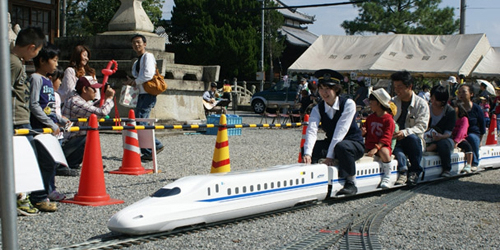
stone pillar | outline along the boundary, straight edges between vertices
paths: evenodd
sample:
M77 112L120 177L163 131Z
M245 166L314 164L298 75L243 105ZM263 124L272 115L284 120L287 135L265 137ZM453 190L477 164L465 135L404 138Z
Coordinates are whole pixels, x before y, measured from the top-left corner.
M118 10L108 25L108 31L136 31L153 32L154 26L145 12L142 6L143 0L120 0L121 4Z

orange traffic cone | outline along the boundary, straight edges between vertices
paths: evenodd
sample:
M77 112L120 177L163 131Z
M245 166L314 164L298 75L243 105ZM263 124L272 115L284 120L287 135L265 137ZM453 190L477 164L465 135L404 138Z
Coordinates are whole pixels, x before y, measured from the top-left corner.
M229 153L228 138L227 127L224 125L227 125L226 117L223 113L221 115L219 123L221 125L218 129L212 164L211 173L219 173L230 172L230 162Z
M490 122L490 126L488 132L487 140L485 145L496 145L498 144L497 137L497 124L496 115L494 114L492 114L490 118L491 118Z
M145 169L142 165L141 160L139 143L137 130L124 130L123 133L124 137L123 144L124 151L123 153L122 166L117 170L108 172L111 174L118 174L139 175L151 173L154 171L151 169ZM135 118L135 114L133 108L129 112L129 119L134 120L126 125L130 126L136 126Z
M302 157L302 153L305 141L307 127L309 127L306 124L304 127L303 125L302 136L302 137L300 145L300 150L299 154L298 163L302 163L303 161ZM308 122L309 120L309 116L307 113L304 117L304 122Z
M74 198L60 201L66 203L70 203L89 206L100 206L125 203L123 200L111 199L106 191L101 150L97 118L95 114L92 114L89 119L88 125L96 130L88 130L87 133L86 142L83 159L81 174L78 191Z

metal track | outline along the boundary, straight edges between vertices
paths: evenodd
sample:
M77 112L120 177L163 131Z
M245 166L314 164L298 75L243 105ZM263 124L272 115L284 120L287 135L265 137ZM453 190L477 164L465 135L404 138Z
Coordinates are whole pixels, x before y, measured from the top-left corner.
M325 228L316 233L310 235L297 242L289 244L282 249L294 250L313 249L327 249L331 248L338 249L383 249L378 241L378 237L377 233L384 218L390 211L415 195L415 191L419 190L427 185L423 184L414 189L408 190L400 189L386 195L373 204L365 206L359 209L339 220L336 223Z
M257 219L271 217L286 213L295 212L315 206L322 203L316 202L310 202L308 203L300 204L293 207L267 212L255 215L252 215L235 219L212 223L209 224L195 225L177 229L171 231L145 235L139 236L126 235L122 234L117 234L99 239L63 247L51 248L53 250L58 250L69 249L73 250L88 249L119 249L129 247L133 245L139 245L143 243L148 243L153 241L164 240L169 238L176 237L211 229L215 229L241 222L250 221Z

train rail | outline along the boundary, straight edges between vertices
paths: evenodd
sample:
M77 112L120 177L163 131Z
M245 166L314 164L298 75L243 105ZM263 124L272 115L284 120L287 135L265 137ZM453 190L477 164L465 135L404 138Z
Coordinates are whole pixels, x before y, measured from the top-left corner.
M111 233L112 235L103 237L100 239L92 240L63 247L51 248L51 250L64 250L69 249L73 250L102 249L108 250L109 249L120 249L129 247L133 245L138 245L155 241L168 239L174 237L178 237L189 234L195 233L206 230L215 229L243 222L250 222L258 219L278 216L285 213L296 212L321 204L321 202L310 202L297 205L296 206L244 217L207 224L197 225L181 228L166 232L144 235L136 236L121 234Z

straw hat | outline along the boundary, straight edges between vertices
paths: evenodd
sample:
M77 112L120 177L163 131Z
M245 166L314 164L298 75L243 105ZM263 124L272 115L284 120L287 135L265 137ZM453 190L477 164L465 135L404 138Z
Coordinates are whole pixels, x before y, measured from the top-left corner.
M387 108L392 108L390 107L390 103L391 97L390 96L385 89L381 88L375 90L371 93L383 106Z

